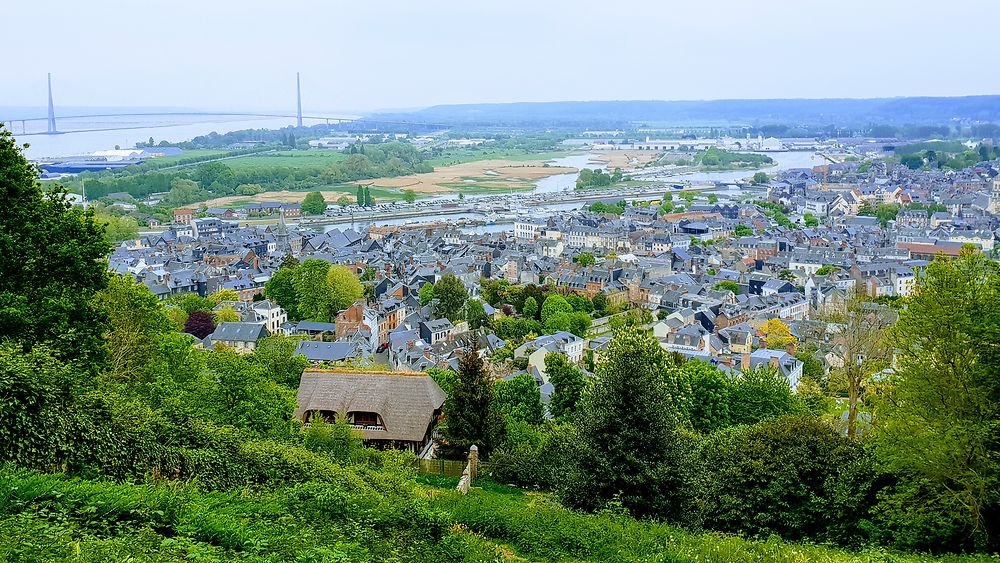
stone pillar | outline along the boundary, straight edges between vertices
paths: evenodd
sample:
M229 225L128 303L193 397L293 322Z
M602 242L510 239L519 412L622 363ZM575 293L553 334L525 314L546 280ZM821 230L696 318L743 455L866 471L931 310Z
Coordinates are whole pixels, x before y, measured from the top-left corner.
M470 481L474 482L477 475L478 455L478 447L475 445L471 445L468 458L468 466Z

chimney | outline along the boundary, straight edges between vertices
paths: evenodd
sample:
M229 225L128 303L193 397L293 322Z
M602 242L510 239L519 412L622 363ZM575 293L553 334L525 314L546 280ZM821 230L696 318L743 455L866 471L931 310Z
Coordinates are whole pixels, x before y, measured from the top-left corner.
M776 370L779 370L779 361L777 357L772 357L769 359L769 363L772 368Z
M790 356L794 356L795 354L795 344L790 342L786 346L786 351Z
M740 366L741 370L749 370L751 366L751 356L749 352L745 352L741 354L740 361Z

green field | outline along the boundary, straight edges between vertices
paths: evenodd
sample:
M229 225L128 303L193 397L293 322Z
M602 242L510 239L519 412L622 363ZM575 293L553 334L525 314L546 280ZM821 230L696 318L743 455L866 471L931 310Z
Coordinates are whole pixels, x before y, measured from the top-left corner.
M184 159L216 156L220 156L225 154L230 151L209 149L195 149L193 150L186 150L181 154L174 156L165 156L152 159L150 162L159 166L172 164Z
M225 164L235 171L259 168L270 168L281 167L315 171L324 169L335 163L343 161L347 156L339 152L326 150L299 150L294 151L280 151L250 155L225 160Z

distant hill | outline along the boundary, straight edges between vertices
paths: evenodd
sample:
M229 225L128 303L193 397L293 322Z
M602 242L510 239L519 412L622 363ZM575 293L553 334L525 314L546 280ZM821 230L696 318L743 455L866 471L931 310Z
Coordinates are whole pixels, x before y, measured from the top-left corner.
M589 126L619 126L646 123L664 125L718 124L722 125L741 124L756 125L778 123L789 124L850 126L873 123L896 124L942 124L955 119L988 122L1000 122L1000 96L878 98L870 99L789 99L678 101L584 101L441 105L411 112L378 113L368 117L373 120L393 120L450 125L487 126L549 126L560 127Z

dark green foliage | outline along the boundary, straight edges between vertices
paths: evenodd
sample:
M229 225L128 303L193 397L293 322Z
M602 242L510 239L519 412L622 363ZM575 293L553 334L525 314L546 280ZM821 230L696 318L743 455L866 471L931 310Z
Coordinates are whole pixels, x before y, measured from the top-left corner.
M632 514L684 521L693 514L688 482L690 478L685 462L692 440L684 435L678 423L687 420L687 403L691 391L685 383L667 375L667 355L652 337L637 329L622 329L615 336L597 366L597 379L581 401L576 424L579 437L572 452L572 459L557 487L560 499L569 506L594 510L618 501Z
M210 299L201 297L195 293L181 293L170 296L167 300L167 302L179 308L188 314L198 311L211 312L216 304Z
M532 319L527 319L511 317L502 317L492 321L491 325L496 336L504 340L522 340L530 334L538 335L542 333L542 327L540 323Z
M588 252L581 252L578 256L574 257L573 261L584 267L588 266L592 266L596 264L596 259L592 253Z
M297 273L297 266L295 267L283 267L277 270L265 284L265 295L285 310L290 320L300 320L301 318L298 309L298 296L295 287L295 280Z
M541 308L540 318L543 325L548 326L550 317L558 313L572 313L574 310L572 305L562 296L558 294L550 294L544 301Z
M477 446L482 458L488 458L492 450L499 445L503 438L503 417L494 407L495 388L493 380L477 351L474 347L470 352L463 354L459 361L458 377L444 405L445 426L442 432L446 441L439 444L439 453L445 457L464 458L472 444Z
M13 339L28 347L47 342L55 355L97 369L104 356L102 337L107 321L90 303L95 294L107 285L106 256L111 249L105 238L103 229L96 221L92 210L85 211L71 206L64 188L56 187L44 193L37 179L37 169L26 161L9 131L0 127L0 197L5 209L0 215L0 339Z
M580 170L578 178L576 181L576 188L580 189L606 187L617 181L621 181L621 174L617 173L617 179L616 181L614 175L606 173L603 169L589 169L585 168Z
M595 213L609 214L616 215L621 215L624 211L627 203L623 200L615 204L608 204L599 201L590 205L589 210Z
M550 316L545 326L545 330L550 333L562 331L566 331L581 337L585 337L591 325L591 316L585 312L556 312Z
M475 330L481 328L487 321L485 310L481 301L477 299L471 299L467 301L465 308L465 318L468 323L471 330Z
M315 215L319 215L325 212L327 205L322 193L317 191L318 192L311 192L306 195L301 204L301 209L303 213Z
M831 509L836 501L838 479L848 466L864 454L859 444L839 435L829 426L811 417L799 416L774 419L751 427L738 426L713 434L700 443L698 451L698 493L704 525L715 530L764 537L775 533L786 539L823 538L832 524L849 529L850 522L832 520ZM851 507L849 514L843 506L837 515L857 521L866 518L871 504Z
M293 283L298 300L297 309L302 318L322 322L329 322L333 313L331 309L331 293L328 275L331 265L324 260L310 258L303 261L301 265L297 268Z
M710 168L750 168L763 166L773 163L773 159L765 155L753 153L738 153L712 147L694 156L695 160L703 166Z
M532 319L537 318L539 311L539 307L537 302L534 297L529 296L525 299L523 307L521 313L526 317Z
M752 228L742 224L739 224L733 229L732 234L736 237L753 236L754 232Z
M440 317L444 317L456 321L463 318L465 306L468 299L468 293L463 283L454 274L446 273L434 285L435 313Z
M569 363L565 355L554 352L545 355L545 371L554 390L550 397L549 411L553 418L559 419L567 417L574 413L585 388L585 381L583 373L575 366Z

